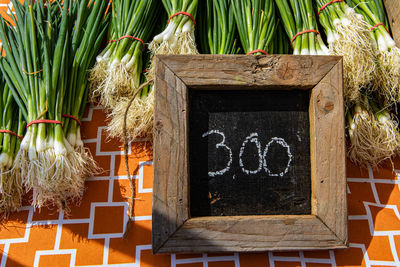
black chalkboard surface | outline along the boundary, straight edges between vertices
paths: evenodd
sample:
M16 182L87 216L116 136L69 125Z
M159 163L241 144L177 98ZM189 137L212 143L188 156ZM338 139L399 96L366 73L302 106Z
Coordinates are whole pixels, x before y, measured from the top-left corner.
M311 214L311 190L309 116L308 112L310 95L308 91L296 90L189 90L189 148L190 182L190 209L192 217L207 216L265 215L290 214L294 215Z

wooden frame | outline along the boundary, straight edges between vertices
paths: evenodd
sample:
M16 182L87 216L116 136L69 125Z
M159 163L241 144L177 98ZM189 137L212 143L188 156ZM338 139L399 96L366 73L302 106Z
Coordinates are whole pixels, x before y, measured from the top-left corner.
M400 44L400 1L396 0L383 0L387 14L388 19L390 24L393 35L393 37L396 42L397 46L399 46Z
M342 64L342 58L331 56L261 56L198 55L194 56L156 56L155 99L153 213L153 253L212 252L278 251L301 250L348 248L346 179ZM294 89L311 90L309 111L310 117L310 136L312 195L312 215L242 216L201 217L191 219L189 204L188 109L188 90L204 89L222 89L240 90L275 89L289 90Z

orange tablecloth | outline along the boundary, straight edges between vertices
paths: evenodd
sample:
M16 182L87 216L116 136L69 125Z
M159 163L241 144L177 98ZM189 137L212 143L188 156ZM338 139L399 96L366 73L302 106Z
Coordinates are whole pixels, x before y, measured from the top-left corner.
M11 216L8 221L3 221L0 227L1 266L136 266L221 267L240 266L244 267L269 266L400 266L400 218L399 207L400 201L399 180L390 167L378 171L368 170L361 170L348 162L348 186L349 234L350 248L346 250L332 251L281 253L167 255L153 256L151 252L152 160L150 144L145 142L132 144L130 157L130 169L134 171L136 184L135 221L131 226L128 239L122 239L127 216L128 200L130 189L126 174L121 143L108 139L104 132L106 116L101 109L92 107L88 109L83 121L83 137L85 143L105 171L101 176L91 177L86 184L87 189L80 206L72 207L68 216L53 210L34 211L32 207L27 206L20 212ZM395 162L395 167L400 165Z

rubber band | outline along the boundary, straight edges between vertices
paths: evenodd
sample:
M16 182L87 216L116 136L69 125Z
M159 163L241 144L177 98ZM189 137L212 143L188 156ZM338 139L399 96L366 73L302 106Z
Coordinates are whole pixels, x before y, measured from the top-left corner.
M376 29L380 26L383 26L388 33L390 34L390 32L389 31L383 23L379 23L377 24L370 29L369 31L372 31Z
M267 52L261 49L256 49L258 50L254 50L247 53L247 55L254 54L255 53L259 53L257 52L264 54L265 55L269 55Z
M320 8L318 12L318 17L320 14L325 8L334 3L340 2L344 2L344 0L333 0L325 4Z
M76 117L72 115L64 114L62 114L62 117L69 118L75 120L81 127L82 125L82 124L80 120Z
M195 26L196 26L196 22L194 18L190 13L182 11L178 12L169 17L168 22L169 25L170 20L174 17L178 15L185 15L187 16L193 21L194 25Z
M62 127L62 123L61 121L53 120L39 119L41 120L35 120L28 123L26 127L27 128L34 124L46 123L47 124L60 124Z
M23 72L27 75L35 75L43 71L45 70L43 69L42 69L32 73L28 73L22 66L21 64L21 68Z
M142 45L143 49L142 50L144 53L145 49L145 44L143 40L139 38L127 35L125 36L120 37L118 40L109 40L111 41L107 42L107 45L114 42L118 42L122 40L127 38L139 41Z
M17 137L18 138L22 141L23 139L23 137L18 135L18 134L15 133L9 130L0 130L0 133L10 134Z
M298 33L291 39L291 46L293 50L293 43L297 37L303 34L313 32L313 33L320 34L319 32L313 29L308 29L310 30L305 30Z

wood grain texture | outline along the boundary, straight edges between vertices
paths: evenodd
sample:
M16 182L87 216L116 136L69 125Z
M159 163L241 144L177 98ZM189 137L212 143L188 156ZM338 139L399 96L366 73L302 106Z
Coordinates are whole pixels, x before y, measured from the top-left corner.
M188 56L176 55L172 57L168 56L158 56L159 60L180 76L178 77L189 87L194 88L213 89L217 88L222 89L244 89L245 87L268 89L267 88L288 90L293 88L306 90L310 89L322 79L335 65L340 57L332 56L319 56L309 57L288 55L270 56L223 55L198 55Z
M156 63L157 68L155 82L156 89L154 137L154 176L159 179L154 179L153 206L153 237L152 235L154 252L164 244L173 233L189 218L188 197L188 165L187 142L187 114L186 110L187 96L187 89L180 79L176 77L174 73L164 65Z
M312 213L316 215L344 244L347 244L347 204L346 181L346 156L344 131L345 127L344 114L342 71L342 61L340 61L315 87L312 91L310 103L310 135L311 157L312 187Z
M227 252L238 251L242 252L255 251L275 251L308 250L344 248L337 236L330 231L316 216L310 215L299 216L289 215L287 216L249 216L219 217L202 217L189 219L168 241L159 251L160 253L183 252Z
M400 1L398 0L383 0L387 13L388 18L391 28L394 40L396 41L397 46L400 46Z
M275 250L280 251L347 248L347 221L344 136L343 84L342 83L342 61L340 57L275 56L217 56L202 55L198 56L160 56L156 58L154 148L153 227L153 253L205 252L241 252ZM210 90L218 88L257 90L262 89L279 89L286 90L295 89L312 90L310 105L310 130L312 173L312 215L208 217L190 218L188 194L189 187L188 130L188 90L195 89Z

